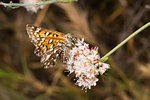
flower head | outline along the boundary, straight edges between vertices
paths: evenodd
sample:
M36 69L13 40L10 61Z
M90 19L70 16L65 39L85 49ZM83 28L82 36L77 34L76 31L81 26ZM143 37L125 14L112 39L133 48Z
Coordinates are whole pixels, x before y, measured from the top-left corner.
M77 79L78 79L76 83L79 86L81 86L86 89L91 89L91 86L96 86L96 82L98 81L97 74L98 76L100 72L101 76L109 67L109 65L105 63L102 63L100 60L100 58L98 52L98 48L91 49L89 48L89 44L85 43L84 40L85 39L79 40L78 38L77 43L75 43L75 46L71 49L70 53L70 57L67 63L67 69L71 72L69 73L75 72Z
M45 6L43 5L39 5L41 6L35 5L33 6L26 6L24 7L28 10L26 11L30 11L36 13L38 9L41 9ZM24 4L32 4L41 2L41 0L21 0L20 2Z

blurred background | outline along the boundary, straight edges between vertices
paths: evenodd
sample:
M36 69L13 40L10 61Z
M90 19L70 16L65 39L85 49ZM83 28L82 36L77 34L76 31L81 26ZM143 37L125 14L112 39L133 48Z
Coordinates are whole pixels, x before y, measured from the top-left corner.
M35 48L33 44L29 40L26 30L26 24L32 24L43 27L49 29L56 30L65 33L71 33L80 38L85 38L85 41L89 43L93 46L98 46L101 57L104 55L114 47L128 36L146 23L150 21L150 0L78 0L78 2L72 3L60 3L48 5L43 8L36 13L28 12L25 8L21 7L16 9L7 8L0 5L0 100L92 100L150 100L150 31L150 27L149 27L143 31L110 56L108 62L111 66L111 69L106 72L104 76L98 76L99 80L96 86L86 92L79 87L74 84L76 80L75 80L74 74L69 75L64 65L60 62L57 63L56 67L47 69L43 68L40 63L40 58L33 53ZM5 2L10 2L10 0L0 0L0 1ZM12 0L12 2L20 2L17 0Z

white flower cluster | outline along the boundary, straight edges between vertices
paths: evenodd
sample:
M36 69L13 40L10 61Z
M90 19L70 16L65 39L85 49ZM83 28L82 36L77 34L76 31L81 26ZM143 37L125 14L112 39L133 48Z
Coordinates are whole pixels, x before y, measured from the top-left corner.
M97 74L98 76L100 72L101 76L108 68L109 70L109 65L105 63L102 63L100 60L100 58L98 52L98 48L90 49L89 48L89 44L85 43L83 38L80 42L80 40L77 40L77 44L76 42L75 47L72 48L70 52L70 57L67 63L67 69L71 72L69 73L75 72L77 79L78 79L76 83L79 87L80 86L85 89L91 89L91 86L96 86L96 82L98 81Z
M26 6L24 7L28 10L26 11L30 11L36 13L37 11L38 10L43 8L45 6L43 5L39 5L41 6L36 5L34 6ZM37 3L41 2L41 0L20 0L21 3L26 4L30 4Z

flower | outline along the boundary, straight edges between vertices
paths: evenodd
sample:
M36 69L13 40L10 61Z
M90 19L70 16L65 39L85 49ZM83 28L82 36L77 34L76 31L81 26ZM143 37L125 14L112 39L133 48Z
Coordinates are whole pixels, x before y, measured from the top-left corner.
M36 13L38 9L41 9L45 6L43 5L39 5L41 6L35 5L33 6L26 6L24 7L28 10L26 11L30 11ZM32 4L41 2L41 0L21 0L20 2L24 4Z
M91 86L96 86L96 82L98 81L97 74L98 76L100 72L101 76L108 68L109 70L109 64L104 63L100 61L100 58L98 52L98 48L91 49L89 48L89 44L85 43L84 40L85 39L80 40L78 39L76 43L75 43L73 48L71 49L69 54L70 56L69 60L67 62L67 68L70 72L71 73L75 72L77 78L76 85L81 86L83 88L87 89L91 89Z

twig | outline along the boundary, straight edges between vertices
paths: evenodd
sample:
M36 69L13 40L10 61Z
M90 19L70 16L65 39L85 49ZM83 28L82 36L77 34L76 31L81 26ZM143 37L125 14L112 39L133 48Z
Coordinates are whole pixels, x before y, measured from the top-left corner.
M119 44L109 52L104 56L101 58L101 60L109 56L122 46L127 42L129 41L127 40L129 40L135 36L149 26L150 26L150 22L149 22L143 26L139 29L133 33L127 38Z
M30 6L41 5L45 5L55 3L71 3L75 1L78 1L76 0L53 0L49 1L41 2L38 3L26 4L15 3L9 2L11 3L6 3L0 2L0 5L2 5L6 7L15 7L26 6Z

